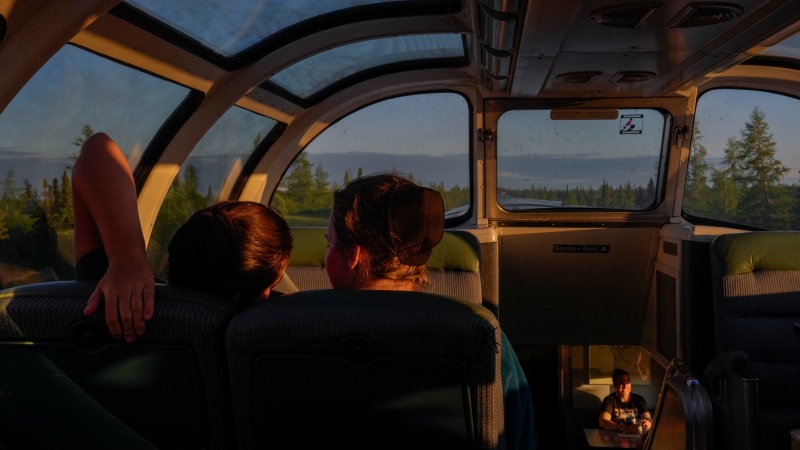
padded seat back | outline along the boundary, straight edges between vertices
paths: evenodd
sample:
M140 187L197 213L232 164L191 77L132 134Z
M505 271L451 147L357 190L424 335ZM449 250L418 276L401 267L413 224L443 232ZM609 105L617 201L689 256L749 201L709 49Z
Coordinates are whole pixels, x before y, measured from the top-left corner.
M781 407L800 406L800 328L800 268L800 232L753 232L718 236L711 245L711 249L717 352L742 351L747 355L747 371L749 376L759 379L759 402L762 407Z
M430 284L422 289L428 292L457 297L481 304L482 298L480 271L480 243L475 235L465 231L446 230L441 241L434 249L426 266ZM331 288L324 266L327 244L325 237L325 228L312 227L302 228L292 228L294 247L287 272L288 277L276 286L276 290L286 293L316 289L326 289Z
M463 300L428 293L397 291L312 290L295 293L256 304L234 317L228 329L228 348L239 441L243 448L339 448L358 449L429 448L500 448L503 423L502 385L500 375L500 329L494 316L483 307Z
M717 355L706 370L706 384L710 386L715 406L715 418L719 427L717 435L727 439L725 447L737 449L760 449L789 448L790 442L789 431L800 427L800 232L751 232L718 236L710 245Z
M3 387L0 397L0 448L201 448L224 449L235 446L223 331L234 312L233 306L224 300L203 293L157 284L154 316L147 324L146 332L132 343L114 340L108 333L102 310L90 317L82 314L96 283L71 281L29 285L0 292L0 377Z

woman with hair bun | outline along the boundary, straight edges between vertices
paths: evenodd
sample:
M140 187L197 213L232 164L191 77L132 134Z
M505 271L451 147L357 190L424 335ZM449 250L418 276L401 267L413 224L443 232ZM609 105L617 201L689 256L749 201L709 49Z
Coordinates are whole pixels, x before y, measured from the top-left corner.
M433 249L442 239L444 228L444 204L440 192L419 186L400 176L392 174L375 174L353 180L334 193L332 213L327 224L326 237L329 246L325 261L325 267L332 286L337 289L392 290L417 290L428 282L425 270L425 265ZM536 433L533 422L533 409L528 382L507 337L502 332L501 351L501 372L504 396L505 432L506 447L510 449L536 449Z

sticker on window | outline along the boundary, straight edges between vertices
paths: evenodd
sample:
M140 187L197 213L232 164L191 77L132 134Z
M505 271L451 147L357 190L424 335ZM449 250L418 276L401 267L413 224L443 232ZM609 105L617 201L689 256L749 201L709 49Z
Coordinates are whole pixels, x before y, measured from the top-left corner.
M643 130L643 115L637 114L632 115L620 115L620 134L641 134Z

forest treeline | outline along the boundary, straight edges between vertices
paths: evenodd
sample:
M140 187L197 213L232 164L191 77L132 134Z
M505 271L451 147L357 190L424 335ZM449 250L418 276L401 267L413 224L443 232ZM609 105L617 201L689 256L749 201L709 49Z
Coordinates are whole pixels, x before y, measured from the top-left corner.
M784 178L790 170L776 157L777 145L771 133L764 113L759 107L755 107L738 135L729 138L723 151L724 156L719 164L713 165L706 160L708 154L699 123L695 124L682 209L690 215L746 225L751 227L775 230L800 229L800 189L797 184L785 184ZM655 201L656 190L652 177L646 186L626 184L613 186L605 181L597 188L580 186L561 189L532 186L528 189L499 189L499 191L513 197L557 201L564 207L595 207L629 209L646 209Z
M789 170L776 156L776 145L763 111L756 106L738 135L728 138L721 162L715 165L709 164L699 123L695 126L687 175L683 207L691 215L773 230L800 229L800 189L797 184L788 185L783 181ZM67 164L60 177L42 180L37 187L27 179L20 182L13 167L8 169L3 180L0 201L0 263L9 263L37 270L51 270L60 278L70 278L73 227L70 172L71 166ZM311 163L302 152L283 179L271 203L288 218L303 217L327 218L333 191L352 179L364 175L359 167L354 175L349 169L341 181L331 182L321 163ZM645 209L653 204L656 196L656 182L652 177L646 185L621 184L614 186L605 181L598 187L579 186L560 188L532 187L528 189L498 189L501 193L512 197L556 201L563 206ZM193 213L217 200L210 185L203 191L196 168L190 165L175 178L163 203L151 237L162 244L169 241L175 230ZM470 186L454 186L447 188L440 182L427 184L444 195L446 209L470 204ZM95 131L87 124L71 144L78 148ZM404 175L419 183L411 173Z
M692 215L748 225L753 227L774 230L800 229L800 190L797 184L786 184L783 180L790 170L776 156L777 147L764 113L759 107L755 107L737 137L729 137L724 148L722 161L717 167L706 162L707 150L703 143L703 136L699 124L695 125L686 182L683 208L686 212Z
M8 169L3 180L0 201L0 261L31 269L54 271L57 279L68 279L72 277L73 215L70 171L72 165L67 165L59 178L45 178L37 188L27 179L20 183L13 168ZM358 168L355 174L349 169L340 182L331 182L321 163L311 163L302 152L290 167L270 205L280 210L287 219L307 217L326 220L331 207L333 191L352 179L363 175L362 168ZM192 213L217 201L212 186L202 188L197 168L190 164L174 180L163 202L152 233L152 239L165 246L177 229ZM444 194L446 208L470 204L470 188L456 185L448 189L442 182L428 185ZM95 131L87 123L72 143L77 149ZM403 174L413 181L419 183L412 174ZM76 150L69 158L73 162L78 154ZM254 148L260 141L260 136L253 141Z

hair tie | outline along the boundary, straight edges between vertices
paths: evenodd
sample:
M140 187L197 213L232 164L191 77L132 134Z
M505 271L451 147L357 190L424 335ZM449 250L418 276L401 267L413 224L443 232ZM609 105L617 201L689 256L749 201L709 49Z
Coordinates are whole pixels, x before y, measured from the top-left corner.
M410 184L402 184L394 187L391 191L387 211L388 230L392 249L402 263L407 265L416 266L425 265L433 249L442 239L444 227L444 208L443 199L440 193L434 190Z

